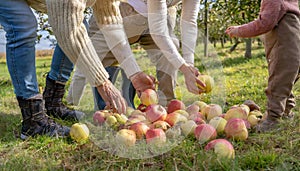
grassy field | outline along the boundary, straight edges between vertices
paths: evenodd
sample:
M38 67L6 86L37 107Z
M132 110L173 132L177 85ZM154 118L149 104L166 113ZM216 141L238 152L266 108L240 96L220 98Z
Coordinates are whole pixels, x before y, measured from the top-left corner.
M131 159L114 155L97 146L97 142L91 141L84 144L79 144L74 142L70 139L53 139L48 137L40 136L36 138L23 141L18 138L21 126L21 117L17 102L14 96L13 90L6 65L5 60L1 58L0 65L0 170L126 170L130 171L135 170L251 170L300 170L300 137L299 114L299 107L295 107L296 117L293 121L285 121L280 125L281 131L260 134L250 131L249 138L243 142L238 142L232 141L235 151L236 157L232 160L223 160L217 159L215 155L203 150L204 145L197 142L192 138L186 138L173 148L165 153L153 157L142 159ZM186 92L181 74L179 74L177 94L187 105L196 100L202 100L208 103L216 103L222 106L224 112L232 105L239 104L248 99L255 101L265 112L266 100L264 90L267 84L267 64L264 55L264 51L262 47L254 45L253 50L253 58L247 59L243 58L244 48L241 44L237 50L228 54L229 44L223 49L219 48L211 50L209 57L205 58L200 55L196 57L196 65L201 72L211 74L215 79L216 83L216 87L211 94L196 96ZM37 58L37 72L39 83L42 90L45 84L45 76L49 68L51 61L50 57ZM85 93L80 105L74 108L84 111L90 118L93 113L93 102L91 90L89 86L85 89ZM293 91L299 102L300 94L299 82ZM153 69L149 69L149 62L143 62L143 69L153 74ZM144 52L137 52L138 61L143 61L145 56ZM59 122L70 126L72 123L57 120ZM201 54L200 50L196 54Z

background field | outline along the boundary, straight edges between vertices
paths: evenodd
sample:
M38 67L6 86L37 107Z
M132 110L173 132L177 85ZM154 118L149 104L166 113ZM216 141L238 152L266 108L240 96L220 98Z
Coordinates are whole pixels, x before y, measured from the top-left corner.
M300 170L300 140L299 109L298 105L295 109L297 115L293 122L284 122L280 125L281 131L277 131L264 134L257 134L251 131L248 140L244 142L232 142L235 148L236 156L235 160L218 160L212 153L204 152L204 146L195 141L193 138L186 138L177 146L170 151L156 157L145 159L129 159L116 156L109 153L98 147L95 142L90 141L85 144L78 144L69 139L53 139L42 136L24 141L22 141L18 138L21 126L21 117L17 102L14 95L13 90L7 69L5 59L1 57L0 64L0 170L130 170L128 171L137 170ZM242 45L238 47L236 51L229 53L230 44L226 44L225 48L218 48L210 50L209 57L205 58L201 56L202 50L198 49L196 60L196 65L201 72L210 74L216 79L216 87L211 94L196 96L189 93L185 90L182 76L179 74L177 94L187 105L196 100L202 100L208 103L216 103L222 106L225 113L231 105L239 104L248 99L255 101L265 112L266 100L264 89L267 84L267 64L264 55L263 47L253 44L253 56L250 60L243 57L244 49ZM41 89L45 86L45 76L49 70L51 62L51 57L46 55L48 57L41 57L37 58L37 73L39 82ZM93 112L93 101L90 87L88 85L80 105L74 108L84 111L88 116L92 116ZM154 70L145 59L146 54L142 51L135 51L139 62L143 64L142 68L148 72L154 74ZM298 102L300 95L299 82L293 90ZM58 122L68 125L73 124L58 120Z

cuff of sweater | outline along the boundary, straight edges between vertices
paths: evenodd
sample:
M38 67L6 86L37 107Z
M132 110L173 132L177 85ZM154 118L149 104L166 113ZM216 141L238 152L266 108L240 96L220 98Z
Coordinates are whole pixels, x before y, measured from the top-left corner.
M176 54L176 58L175 56L170 62L176 69L179 69L182 65L186 63L184 59L179 55L179 56L178 58Z
M186 54L188 55L183 55L183 59L184 58L186 63L189 64L195 65L194 64L194 55L192 54Z
M120 66L125 72L128 78L129 78L133 75L139 72L141 72L141 70L136 61L134 57L135 56L131 56L127 58L120 64Z

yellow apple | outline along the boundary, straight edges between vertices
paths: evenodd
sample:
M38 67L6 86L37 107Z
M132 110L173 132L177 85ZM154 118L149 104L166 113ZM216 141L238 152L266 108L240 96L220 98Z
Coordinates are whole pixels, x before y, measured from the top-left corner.
M214 80L211 76L207 75L199 75L198 78L200 80L204 83L205 83L206 87L203 87L199 85L197 86L201 89L204 90L204 93L208 93L211 92L214 86Z
M88 140L89 136L89 130L86 124L80 123L76 123L72 125L70 129L70 134L71 138L77 142L86 142L84 141Z

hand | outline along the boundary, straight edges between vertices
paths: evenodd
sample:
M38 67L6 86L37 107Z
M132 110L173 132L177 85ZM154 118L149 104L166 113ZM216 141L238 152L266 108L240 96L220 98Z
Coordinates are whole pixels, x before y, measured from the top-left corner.
M225 32L227 34L231 37L236 37L236 36L238 32L238 26L231 26L227 28Z
M184 64L178 69L184 74L185 79L185 83L187 88L189 92L196 94L200 94L204 92L201 88L200 90L197 85L199 85L201 87L206 87L206 85L196 77L200 74L198 70L194 67L190 65Z
M139 94L147 89L153 89L154 91L155 87L155 78L152 76L148 75L143 72L139 72L130 77L130 79L132 83L138 94L139 96Z
M125 100L122 96L119 90L108 80L105 82L100 86L96 87L99 93L105 102L106 104L106 108L111 109L115 112L120 113L118 114L126 113L126 109L127 105Z

